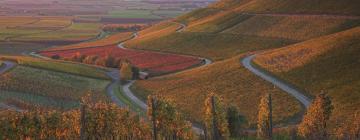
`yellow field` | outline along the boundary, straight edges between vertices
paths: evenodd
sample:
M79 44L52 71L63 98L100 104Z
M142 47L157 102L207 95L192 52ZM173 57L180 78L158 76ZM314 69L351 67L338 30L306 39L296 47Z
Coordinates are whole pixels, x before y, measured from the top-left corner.
M332 124L352 118L354 112L359 111L360 101L360 59L359 55L360 49L360 26L352 29L334 34L314 39L287 47L269 51L257 57L255 62L262 67L265 68L286 80L307 91L312 97L322 92L328 93L333 101L334 109L331 120L332 120Z
M261 96L270 92L274 94L274 118L276 123L284 122L292 120L295 115L301 111L301 105L292 97L274 87L270 84L260 79L256 76L240 65L240 60L243 56L238 56L227 60L218 62L207 67L194 69L193 70L161 78L156 78L148 80L135 82L137 86L133 87L136 91L140 91L140 96L145 97L149 94L158 94L174 101L178 105L176 106L194 119L198 121L202 119L203 103L207 94L212 91L224 98L227 105L233 104L238 107L241 114L245 115L251 126L256 122L257 107Z
M45 42L50 41L55 41L59 42L64 41L80 41L90 39L95 37L100 31L100 25L95 23L72 23L73 17L9 17L5 17L0 17L0 41L16 41L37 42L41 41Z
M266 37L283 38L293 40L305 40L333 33L356 26L360 25L360 20L340 19L333 18L329 17L320 17L300 16L289 17L291 16L284 17L278 16L279 17L273 16L255 16L245 21L241 22L233 27L228 29L223 32L226 33L262 36Z
M117 33L109 36L105 38L93 41L88 42L84 42L76 44L69 45L52 48L48 49L49 50L62 50L67 49L84 48L90 47L103 46L114 45L120 42L122 42L131 38L133 33L129 32L124 32L126 33Z

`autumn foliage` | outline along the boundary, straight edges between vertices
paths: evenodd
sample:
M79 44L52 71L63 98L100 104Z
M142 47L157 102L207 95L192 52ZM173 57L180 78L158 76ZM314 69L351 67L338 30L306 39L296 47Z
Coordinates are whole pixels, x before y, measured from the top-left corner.
M208 95L205 101L205 116L204 116L206 128L209 132L208 131L209 136L214 138L215 139L227 139L230 135L228 127L227 112L226 108L223 103L222 98L212 93Z
M94 64L113 68L118 67L119 60L128 60L135 66L143 70L147 71L151 74L155 75L173 72L186 69L197 65L201 64L201 60L195 57L172 54L162 53L147 51L133 50L120 48L114 45L109 46L97 47L79 49L75 49L54 51L48 51L40 52L40 54L48 57L57 56L61 57L65 60L80 62L86 60L86 63ZM97 57L92 59L92 61L88 60L91 59L85 57Z
M333 107L330 98L325 94L318 94L312 103L309 107L303 119L298 128L298 132L300 136L304 137L309 140L320 140L318 139L324 140L329 138L329 134L327 130L327 124L333 109Z
M174 139L193 140L192 125L189 121L186 121L184 116L179 112L175 109L174 105L169 101L160 97L150 96L148 98L148 110L147 114L149 119L153 122L153 135L157 137L153 139L155 139L159 137L157 136L161 136L166 139Z
M258 117L257 132L257 136L260 138L267 139L271 139L272 137L272 117L271 94L266 95L268 96L263 96L261 99L259 107Z

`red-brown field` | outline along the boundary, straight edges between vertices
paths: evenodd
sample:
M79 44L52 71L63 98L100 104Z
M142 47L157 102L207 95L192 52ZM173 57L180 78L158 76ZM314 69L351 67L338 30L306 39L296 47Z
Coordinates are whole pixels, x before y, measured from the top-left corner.
M198 65L203 61L195 57L185 56L173 54L162 53L147 51L132 50L128 49L118 48L118 46L111 45L113 46L94 47L90 48L78 49L74 49L54 51L44 51L39 53L43 55L49 57L56 55L59 55L60 57L67 58L71 57L77 54L80 54L88 56L96 55L102 57L109 55L115 57L115 58L126 59L141 69L149 72L150 74L155 75L173 72L189 68Z

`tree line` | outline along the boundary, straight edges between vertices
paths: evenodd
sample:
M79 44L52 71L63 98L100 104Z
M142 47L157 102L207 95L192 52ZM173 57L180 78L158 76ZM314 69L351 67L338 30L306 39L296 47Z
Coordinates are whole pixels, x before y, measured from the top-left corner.
M58 55L54 55L50 57L53 59L59 59L67 61L77 62L91 65L95 65L104 67L113 68L118 68L120 72L121 77L120 77L122 81L125 81L139 78L140 69L133 65L130 61L126 59L116 58L110 55L105 55L104 57L100 57L96 55L85 55L80 53L76 53L70 57L63 58Z
M44 111L36 110L24 112L2 112L0 119L0 139L104 139L115 140L119 139L130 140L134 139L145 140L149 139L158 140L190 140L194 139L215 140L242 139L248 138L247 131L252 131L242 127L245 121L236 106L226 105L220 95L212 94L208 94L204 102L204 115L203 124L198 127L204 132L197 136L193 130L193 125L186 116L176 109L176 105L169 100L161 96L150 95L147 100L148 108L146 116L141 115L130 111L126 108L122 108L110 103L96 102L89 97L81 99L81 108L64 112L56 111ZM300 124L290 130L285 139L326 140L333 138L341 140L358 140L360 137L360 113L355 113L353 118L331 133L327 125L333 109L330 97L325 94L318 94L308 108ZM272 98L271 94L267 94L261 98L258 110L258 120L256 132L257 139L262 139L266 140L277 139L273 134L272 109Z

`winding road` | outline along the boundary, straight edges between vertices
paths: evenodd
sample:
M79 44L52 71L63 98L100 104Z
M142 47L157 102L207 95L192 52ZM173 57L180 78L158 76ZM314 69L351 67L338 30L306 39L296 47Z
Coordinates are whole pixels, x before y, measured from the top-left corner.
M311 101L310 99L305 96L302 92L294 88L289 84L284 82L278 78L272 75L267 74L267 73L262 70L257 68L252 65L252 60L257 56L255 55L252 55L245 57L241 62L243 66L249 70L256 75L269 82L273 84L284 91L296 98L299 101L307 108L310 105Z
M135 95L131 90L130 87L137 81L133 80L131 81L130 81L124 85L122 85L122 90L125 96L138 106L145 111L146 111L148 107L146 103L141 100L137 97ZM204 134L204 130L199 127L193 125L192 128L196 134ZM198 58L204 60L204 62L202 66L205 66L210 64L213 62L209 59L203 58ZM180 27L175 31L178 32L182 32L186 26L187 25L175 22L178 24L180 24ZM118 48L125 49L129 49L124 46L124 43L127 41L124 41L118 45ZM117 75L113 74L107 74L114 79L119 77L118 73ZM132 38L129 40L134 39L135 39L138 37L138 33L134 33ZM120 101L115 101L116 99L113 99L114 102L119 103L122 102L118 99ZM119 70L115 70L111 73L116 73L114 72ZM117 98L116 95L115 98ZM160 51L159 53L161 53Z
M306 107L308 107L311 101L310 99L305 96L302 92L292 87L291 85L284 82L278 78L274 76L268 74L262 70L259 69L255 67L251 64L253 59L256 55L251 55L241 60L241 64L246 68L256 75L269 82L270 82L279 88L283 90L289 94L293 96L298 100ZM111 76L112 81L106 88L106 90L112 101L116 104L121 107L123 107L128 106L118 98L115 93L116 87L121 84L120 83L119 72L117 69L110 70L112 71L106 73L110 78ZM126 83L128 84L122 85L122 89L124 96L130 100L135 104L145 111L146 111L148 107L147 104L138 98L137 98L133 92L130 88L130 87L137 81L133 80ZM193 125L192 129L198 134L202 134L205 132L199 127L197 127ZM212 62L211 60L204 58L198 58L204 60L204 62L202 66L205 66L211 64ZM186 24L177 23L181 25L180 26L176 31L177 32L181 32L186 28ZM38 57L45 59L49 59L50 58L44 57L35 53L30 54L30 55ZM125 49L129 49L124 46L125 41L118 45L118 48ZM135 32L130 40L132 39L136 39L139 35ZM12 63L8 64L8 65L7 69L11 68ZM5 71L7 70L0 69L0 73L1 75L1 71Z

